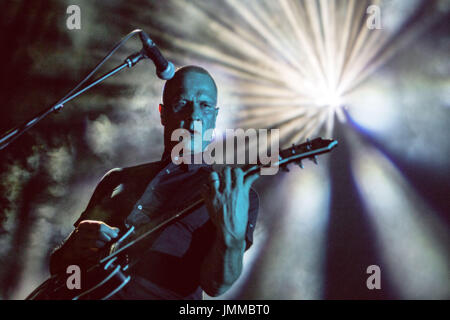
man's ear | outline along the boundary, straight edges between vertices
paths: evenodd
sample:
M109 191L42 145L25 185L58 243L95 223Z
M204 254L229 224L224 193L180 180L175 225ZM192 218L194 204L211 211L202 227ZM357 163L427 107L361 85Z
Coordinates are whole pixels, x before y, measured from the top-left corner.
M161 121L161 124L164 126L166 126L167 120L167 115L168 117L166 109L163 104L159 104L159 109Z

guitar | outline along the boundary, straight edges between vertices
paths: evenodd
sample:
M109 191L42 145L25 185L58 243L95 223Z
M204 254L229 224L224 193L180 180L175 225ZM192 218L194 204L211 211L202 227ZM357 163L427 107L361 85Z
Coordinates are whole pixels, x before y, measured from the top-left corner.
M104 300L109 298L126 286L131 279L130 271L131 267L137 263L139 259L137 258L130 260L130 253L140 245L145 247L146 242L159 230L163 227L171 223L175 220L200 207L204 204L203 199L199 199L190 204L182 210L159 223L146 228L144 232L135 233L134 227L129 228L127 232L118 240L112 244L107 250L104 257L94 265L88 268L83 275L83 282L82 289L69 289L67 284L68 274L59 274L53 275L27 296L26 300ZM274 165L285 171L290 171L287 167L290 163L295 163L303 169L302 159L309 159L313 161L317 164L317 160L316 156L322 154L332 151L337 145L337 141L319 138L300 144L293 146L279 152L279 159ZM271 166L267 165L255 164L244 167L244 174L247 175L255 172L261 168ZM130 240L133 234L140 234L134 239Z

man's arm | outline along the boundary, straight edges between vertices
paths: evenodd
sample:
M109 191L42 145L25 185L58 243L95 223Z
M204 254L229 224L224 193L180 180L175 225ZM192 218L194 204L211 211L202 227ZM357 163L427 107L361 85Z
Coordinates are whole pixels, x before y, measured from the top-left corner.
M87 207L75 224L75 228L62 245L54 250L50 258L50 272L52 275L57 273L64 272L67 265L75 264L80 265L94 261L97 257L100 248L104 247L107 242L118 236L118 228L113 228L102 221L105 214L99 205L101 201L110 188L109 187L115 180L119 171L121 170L115 169L108 172L102 179L96 188L91 198Z
M201 271L201 287L209 296L217 296L226 292L239 277L242 271L242 263L243 257L246 247L246 233L248 221L249 201L250 186L260 176L256 174L248 177L244 180L244 175L241 169L231 169L227 166L219 178L218 172L212 172L210 177L211 183L210 189L204 193L205 202L210 218L216 229L216 236L213 245L204 260Z
M245 241L238 243L234 246L228 246L219 235L216 238L208 254L203 263L201 273L201 287L209 296L217 296L221 295L227 291L239 277L242 271L242 262L245 249Z

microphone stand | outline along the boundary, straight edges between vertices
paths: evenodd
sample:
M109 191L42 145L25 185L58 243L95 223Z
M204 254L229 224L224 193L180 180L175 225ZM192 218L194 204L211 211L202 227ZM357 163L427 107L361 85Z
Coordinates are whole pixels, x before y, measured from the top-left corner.
M125 62L100 77L59 102L48 109L41 112L32 118L13 128L9 130L5 133L0 136L0 151L6 147L12 142L40 121L50 114L54 112L60 112L64 105L66 103L72 100L94 86L127 67L130 68L136 64L142 59L147 57L142 50L129 56L125 60Z

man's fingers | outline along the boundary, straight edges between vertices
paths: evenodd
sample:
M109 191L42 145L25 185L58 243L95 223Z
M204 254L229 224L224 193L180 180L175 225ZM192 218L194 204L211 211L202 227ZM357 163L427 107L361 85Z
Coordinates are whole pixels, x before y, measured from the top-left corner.
M225 182L224 189L231 189L232 185L232 177L231 168L228 166L227 165L224 169L223 174L224 174Z
M109 239L118 237L119 233L119 229L115 227L112 227L103 222L99 221L91 220L84 220L77 226L77 231L85 237L100 237L103 239L104 237L99 235L103 234L109 238Z
M260 175L259 171L255 173L247 176L244 183L246 188L250 189L250 188L255 181L260 177Z
M111 241L111 237L110 237L103 233L93 232L89 233L86 233L79 237L82 239L87 240L100 240L106 242L107 242Z
M232 170L233 180L233 185L234 187L240 185L242 185L244 181L244 173L242 169L240 168L235 168Z
M103 222L95 220L83 220L78 224L78 228L79 230L88 231L92 231L98 230L100 226Z
M211 172L211 173L209 178L212 186L213 187L213 191L218 192L219 190L220 184L220 180L219 175L216 171Z
M100 226L100 233L104 233L106 235L111 238L116 238L119 234L119 229L115 227L111 227L104 223L101 223Z
M99 236L99 240L101 240L105 242L107 242L111 241L112 237L108 236L106 233L102 232L100 232Z

